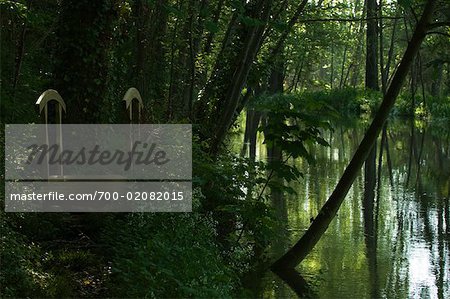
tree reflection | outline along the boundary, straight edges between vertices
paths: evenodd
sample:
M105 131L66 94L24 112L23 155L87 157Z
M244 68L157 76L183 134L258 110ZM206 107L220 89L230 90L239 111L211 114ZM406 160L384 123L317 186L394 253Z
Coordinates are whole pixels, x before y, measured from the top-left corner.
M285 269L281 271L273 271L276 275L284 281L295 293L299 298L312 298L316 297L311 287L307 282L300 274L299 272L294 269ZM286 298L284 297L278 297L281 298Z

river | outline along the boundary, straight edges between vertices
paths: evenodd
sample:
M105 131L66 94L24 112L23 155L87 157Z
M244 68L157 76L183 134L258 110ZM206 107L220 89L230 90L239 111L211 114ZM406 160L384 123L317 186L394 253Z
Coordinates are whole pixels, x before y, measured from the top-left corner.
M395 120L388 124L381 165L381 175L376 177L377 185L373 200L364 193L364 170L358 176L332 224L314 249L297 269L305 285L296 284L302 297L323 298L450 298L450 225L449 204L450 182L450 137L448 121L431 124L419 121ZM284 195L274 200L276 213L286 225L279 233L279 240L275 240L271 251L274 258L281 256L304 232L334 188L363 136L366 123L362 120L354 120L334 125L335 131L324 133L331 147L313 146L308 148L317 161L313 166L300 159L293 161L304 174L304 178L290 185L296 190L297 195ZM255 282L258 298L295 298L296 294L283 280L269 271L264 274L261 281ZM265 159L265 148L260 138L257 147L258 159ZM379 137L376 168L378 168L380 141Z

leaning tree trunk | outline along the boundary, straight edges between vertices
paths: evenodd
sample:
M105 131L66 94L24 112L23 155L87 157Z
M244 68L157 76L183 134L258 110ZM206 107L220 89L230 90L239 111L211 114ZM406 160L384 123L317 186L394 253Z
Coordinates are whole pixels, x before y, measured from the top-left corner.
M335 189L309 228L298 242L284 255L271 266L274 271L294 268L305 258L314 247L324 233L335 216L338 210L374 144L393 106L403 84L413 60L417 53L423 40L426 36L427 28L434 10L437 0L428 0L426 4L421 18L418 23L410 42L388 89L379 110L350 162Z
M255 26L250 26L243 24L240 28L246 33L238 38L243 40L242 47L236 54L232 55L232 65L227 74L232 77L218 76L223 70L215 70L216 73L212 75L212 79L223 80L230 83L221 86L216 92L220 101L216 112L217 118L212 132L211 153L214 157L219 151L219 149L234 118L238 107L242 89L246 81L252 65L260 49L262 41L263 34L269 20L271 10L273 5L272 0L261 1L261 5L257 5L258 3L249 2L249 16L260 20L262 23ZM211 96L212 92L208 85L205 89L203 100L207 100Z

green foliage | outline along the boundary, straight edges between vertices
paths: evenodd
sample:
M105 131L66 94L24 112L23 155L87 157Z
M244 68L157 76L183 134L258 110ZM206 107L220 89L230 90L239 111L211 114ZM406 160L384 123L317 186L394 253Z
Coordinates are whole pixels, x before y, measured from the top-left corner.
M336 120L346 116L355 116L364 113L374 113L381 102L382 97L380 93L375 91L356 88L346 88L342 89L336 89L324 91L312 92L305 92L299 95L300 98L303 98L307 101L317 101L320 103L324 103L335 109L336 113L332 114L331 118Z
M243 226L238 229L231 227L231 234L224 236L231 245L231 255L230 260L240 272L247 270L249 260L253 257L255 247L263 248L267 246L277 227L274 219L274 215L269 203L269 195L266 189L268 183L267 176L268 168L266 163L252 161L247 158L237 157L229 152L223 152L216 160L207 154L208 145L200 142L194 142L194 169L194 184L202 189L206 196L202 202L201 209L212 212L221 220L234 219L229 225Z
M64 214L34 214L28 215L20 213L10 214L6 218L4 212L1 212L1 236L0 259L1 263L0 282L0 293L2 297L25 298L43 297L48 298L68 298L88 293L97 294L101 289L96 286L89 290L85 283L94 274L98 276L102 269L102 259L83 247L72 247L72 243L82 245L77 239L72 241L66 240L60 244L64 237L69 239L70 233L64 230Z
M441 120L450 118L450 98L445 96L434 96L427 95L425 99L420 95L416 95L414 101L415 105L413 110L413 101L410 94L401 94L397 100L396 105L394 110L394 114L400 116L405 116L409 117L414 116L417 118L421 118L423 119L428 118L432 120Z
M445 119L449 120L450 118L450 96L443 96L439 97L431 97L427 99L427 106L432 117L432 119Z
M230 297L233 287L237 281L230 268L223 260L220 255L220 250L213 241L215 237L214 223L210 217L198 213L176 214L147 214L131 214L126 221L116 220L114 224L105 230L106 240L111 249L112 271L110 288L112 296L117 297L138 298L185 297Z
M15 232L5 218L4 212L2 211L0 226L1 232L0 257L2 271L0 273L0 292L1 296L6 298L15 297L33 297L40 294L44 295L38 282L46 278L44 273L40 272L39 255L39 248L34 244L28 241L26 238Z
M34 122L38 121L38 115L34 109L34 103L41 92L46 89L51 72L51 58L49 54L53 45L51 38L57 4L51 1L34 1L29 7L30 1L0 1L1 16L0 21L2 33L0 37L1 47L1 74L0 109L4 123L19 123ZM21 56L21 45L23 41L24 51ZM49 39L44 43L45 37Z
M332 113L333 109L326 103L318 99L311 100L306 97L302 98L297 95L276 94L272 96L263 96L257 99L254 104L255 109L264 112L267 116L267 121L259 130L264 132L266 146L277 146L290 157L295 158L302 157L312 164L314 159L307 151L306 146L311 143L318 143L325 146L329 144L322 138L320 129L331 129L330 124L322 117L317 117L317 115L325 116ZM288 180L298 177L299 173L290 171L281 174ZM280 164L275 167L280 169Z
M56 32L57 42L57 47L53 52L54 75L53 80L54 88L59 91L66 103L69 113L65 116L68 121L74 123L98 123L102 112L104 101L108 91L111 55L113 43L114 29L118 24L119 18L119 11L118 2L114 0L103 0L94 2L88 1L76 1L69 0L61 2L59 21Z
M405 94L400 94L396 101L395 108L394 106L393 113L394 115L403 116L413 116L412 103L411 95L409 94L403 93ZM417 98L416 101L417 103Z
M225 99L228 93L239 95L243 85L249 91L264 90L274 64L283 64L285 89L303 93L264 95L251 104L267 117L262 129L267 147L278 146L284 153L284 158L302 158L314 164L309 144L327 145L321 134L330 128L327 120L376 111L381 94L360 89L364 80L363 27L357 22L322 21L310 22L305 20L332 18L363 18L363 2L322 2L320 10L316 3L309 4L292 29L287 26L300 1L168 1L64 0L18 1L0 0L2 30L1 108L5 122L39 122L34 103L41 92L48 88L56 88L67 102L68 112L64 121L87 121L101 123L119 123L124 109L120 99L129 87L136 86L144 97L144 118L146 122L198 122L204 134L194 137L194 214L100 215L90 214L75 220L67 214L49 214L29 215L0 213L2 234L0 288L2 297L232 297L240 286L239 281L263 255L279 226L270 204L272 193L295 192L284 183L300 179L303 173L286 161L257 162L235 156L226 149L212 157L205 136L212 134L223 111L239 112L243 105L240 98L236 106ZM438 70L447 59L448 41L441 35L433 35L421 51L425 71L431 65L435 75L424 73L424 84L427 88L437 82L448 80L448 69ZM416 99L416 116L429 116L448 129L449 97ZM382 28L386 57L394 20L386 17ZM404 95L397 107L397 114L412 114L411 99ZM397 13L396 2L383 4L383 16L394 17ZM394 59L404 48L404 35L394 36ZM277 55L268 59L279 39L288 30L290 34ZM267 25L260 11L269 6ZM396 31L403 32L407 23L399 22ZM397 1L407 6L418 1ZM236 73L242 65L253 67ZM263 33L260 49L258 32ZM257 52L257 58L246 59ZM441 87L441 95L449 91Z

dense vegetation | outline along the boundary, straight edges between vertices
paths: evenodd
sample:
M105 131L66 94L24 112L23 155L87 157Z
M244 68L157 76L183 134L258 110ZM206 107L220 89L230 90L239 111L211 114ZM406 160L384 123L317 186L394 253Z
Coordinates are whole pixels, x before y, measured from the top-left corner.
M56 89L67 103L64 123L124 123L121 97L129 87L137 87L144 100L144 123L192 123L194 130L193 150L194 169L193 213L184 214L128 214L8 213L1 211L0 290L1 297L252 297L246 283L274 260L268 253L281 222L270 201L280 192L296 192L286 183L301 179L302 173L287 160L298 158L314 164L314 157L308 151L308 144L328 145L322 133L333 129L328 122L354 116L372 117L382 100L416 26L426 1L301 0L193 0L185 1L163 0L41 0L0 0L1 18L1 94L2 136L5 123L42 122L33 102L47 88ZM409 74L391 115L437 121L443 127L450 127L450 2L439 0L428 34L412 64ZM256 152L257 135L264 135L268 161L259 161ZM241 151L231 150L230 141L239 133L245 134ZM375 84L366 81L374 76Z

